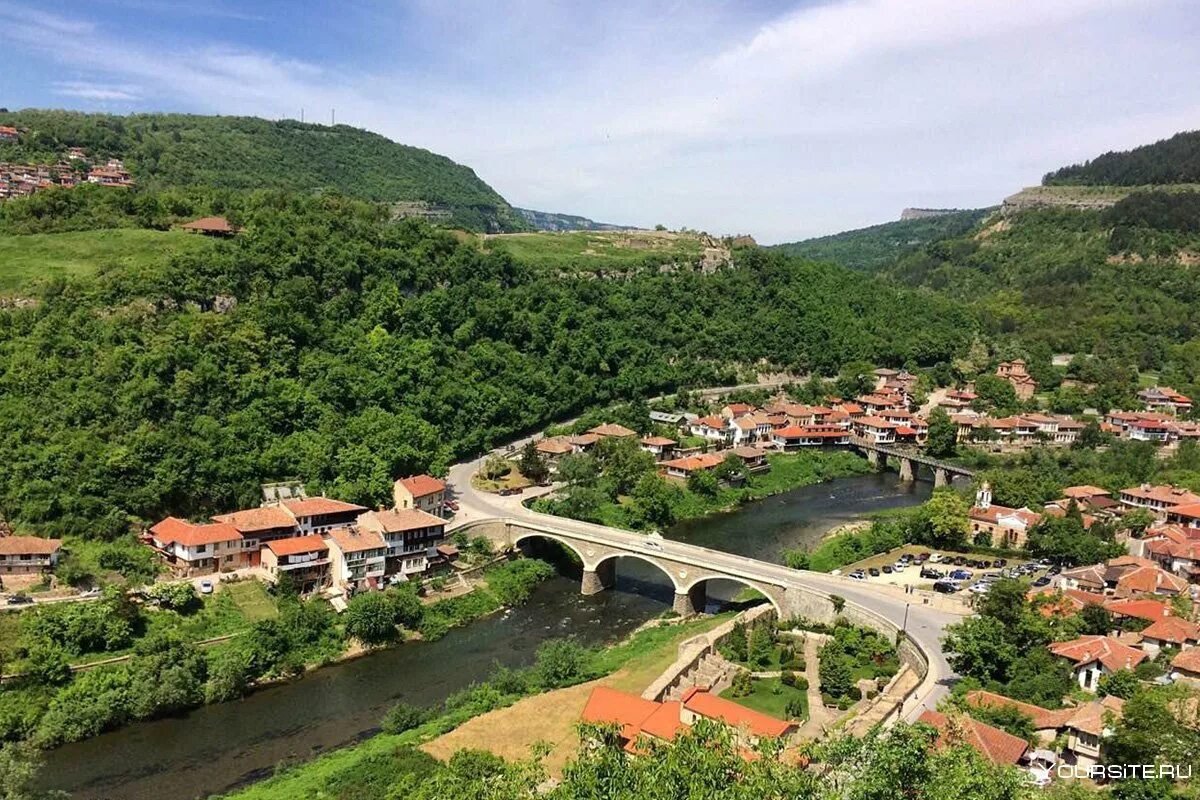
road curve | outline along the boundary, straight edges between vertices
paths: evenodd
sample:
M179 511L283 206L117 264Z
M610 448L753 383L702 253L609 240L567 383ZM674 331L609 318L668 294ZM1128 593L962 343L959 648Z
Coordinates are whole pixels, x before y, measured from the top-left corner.
M956 677L942 650L941 641L945 626L962 618L958 615L936 610L847 578L808 571L794 570L785 566L666 539L662 544L672 558L695 558L708 565L728 572L842 596L847 601L874 613L903 628L928 659L929 671L925 680L904 706L904 717L913 721L925 708L933 708L946 693ZM490 453L470 461L454 465L448 472L447 484L460 506L452 527L487 519L503 518L571 531L619 546L639 550L645 535L531 511L522 504L520 495L504 497L474 489L470 480ZM521 447L527 439L522 439L507 447Z

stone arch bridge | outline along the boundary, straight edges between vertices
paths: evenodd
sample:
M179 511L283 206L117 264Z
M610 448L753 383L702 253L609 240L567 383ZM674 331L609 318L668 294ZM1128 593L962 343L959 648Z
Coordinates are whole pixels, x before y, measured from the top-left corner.
M933 471L935 487L947 486L953 477L974 477L974 472L970 469L923 454L917 451L895 446L877 444L861 437L852 437L851 446L864 452L872 466L881 469L886 467L890 458L898 464L901 481L913 481L916 476L916 467L920 465L927 466Z

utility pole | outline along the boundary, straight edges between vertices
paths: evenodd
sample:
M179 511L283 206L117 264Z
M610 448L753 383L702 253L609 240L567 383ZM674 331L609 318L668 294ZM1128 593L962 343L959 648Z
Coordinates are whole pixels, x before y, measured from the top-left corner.
M304 120L304 109L302 106L301 111L300 120L303 124Z
M331 127L335 125L335 109L331 108L331 124L330 122Z

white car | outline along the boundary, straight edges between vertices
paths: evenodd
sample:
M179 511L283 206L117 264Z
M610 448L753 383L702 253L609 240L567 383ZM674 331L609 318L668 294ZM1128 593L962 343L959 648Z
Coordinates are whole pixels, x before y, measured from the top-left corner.
M214 590L213 582L210 580L203 580L199 582L199 589L200 593L205 595L212 594Z
M928 561L932 563L939 563L943 561L943 556L939 553L934 553L929 557Z

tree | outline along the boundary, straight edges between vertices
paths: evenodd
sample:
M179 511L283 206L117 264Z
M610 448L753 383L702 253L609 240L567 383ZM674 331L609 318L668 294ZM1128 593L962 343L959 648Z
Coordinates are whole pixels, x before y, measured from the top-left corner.
M748 661L749 655L748 647L749 633L744 623L739 620L735 622L725 645L729 659L735 662L744 663Z
M946 410L937 406L929 415L928 424L929 429L926 446L929 453L935 457L947 457L955 454L957 447L958 426L950 417Z
M850 695L853 689L853 677L850 662L841 643L834 639L822 646L818 653L818 672L821 693L837 698L842 698Z
M1128 700L1140 689L1140 679L1130 669L1122 669L1101 676L1098 686L1100 694L1113 696Z
M518 468L523 476L536 484L541 484L548 479L550 472L549 467L545 459L537 449L533 441L528 441L523 448L521 456L518 462Z
M11 742L0 744L0 800L65 800L68 796L65 792L39 790L37 778L42 768L41 756L36 747L29 742Z
M947 627L943 642L943 648L952 667L960 674L976 678L984 682L1005 680L1010 666L1018 657L1018 650L1009 640L1003 623L996 618L985 616L968 618Z
M71 672L66 653L62 647L54 644L37 644L29 650L26 670L30 677L39 683L50 686L63 684L70 680Z
M748 660L753 666L764 668L771 663L774 647L774 639L769 625L760 624L753 627L750 634L748 649Z
M634 517L645 527L667 528L676 521L674 505L679 490L662 477L652 473L648 473L642 477L634 488L631 496L633 500Z
M557 472L557 477L570 486L581 485L591 485L599 474L599 467L596 459L592 454L576 453L567 453L560 459Z
M1108 635L1115 629L1112 614L1100 604L1088 604L1083 607L1079 614L1081 625L1081 633L1085 635Z
M924 515L929 524L932 535L931 545L941 548L954 548L960 546L964 540L969 527L969 505L958 492L950 488L936 489L923 508Z
M396 612L392 598L381 592L365 592L351 597L344 615L346 633L366 644L380 644L391 640L397 635L396 622Z
M161 608L183 614L192 612L199 608L201 604L192 582L184 581L185 582L164 583L156 584L148 588L145 593L148 599L160 606Z
M612 484L614 494L619 495L628 494L637 483L647 474L654 474L655 468L654 457L648 452L641 450L635 438L605 438L597 446L599 462L605 480Z
M395 623L410 630L416 630L419 625L424 613L424 607L414 588L410 588L406 585L390 592L393 615Z
M499 480L508 474L511 470L512 466L509 461L502 456L494 454L489 456L484 462L480 470L482 477L488 480Z
M552 689L570 685L588 676L587 653L579 643L572 639L553 639L542 643L537 649L534 672L539 685L544 689Z
M699 470L693 470L689 475L687 481L687 487L689 491L707 497L715 497L719 488L717 478L710 469L701 469Z
M975 393L978 397L971 405L979 406L979 410L991 410L998 416L1006 416L1017 412L1020 408L1020 402L1013 386L1009 381L992 374L982 374L975 380Z
M844 397L854 397L867 393L874 389L875 384L874 365L864 361L856 361L844 365L839 372L836 382L836 389Z

